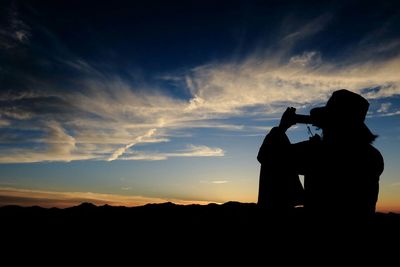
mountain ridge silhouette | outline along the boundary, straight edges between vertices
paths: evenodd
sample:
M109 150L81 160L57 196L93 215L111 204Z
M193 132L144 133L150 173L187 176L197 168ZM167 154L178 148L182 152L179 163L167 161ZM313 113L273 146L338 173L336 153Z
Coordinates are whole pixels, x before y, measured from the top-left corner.
M115 244L129 244L124 249L128 251L133 250L149 253L155 256L167 252L178 257L177 250L184 251L193 257L201 257L206 261L216 258L233 260L237 255L246 259L254 255L254 251L264 251L258 256L269 255L269 261L281 253L295 254L313 258L309 251L317 250L334 251L336 256L343 255L357 247L364 253L369 252L377 254L377 249L387 252L394 240L400 239L400 213L378 213L373 221L364 225L354 225L350 222L342 226L317 220L310 220L305 217L302 207L297 209L290 215L272 215L259 208L255 203L245 203L231 201L221 204L212 203L205 205L194 204L182 205L169 202L132 207L103 205L97 205L87 202L67 208L45 208L37 206L27 207L12 205L0 207L0 221L3 231L3 244L14 244L19 248L23 243L26 249L39 248L38 244L42 244L51 249L62 247L70 250L70 243L84 251L92 247L106 247L111 250ZM209 250L203 251L205 244Z
M0 206L0 214L7 210L13 209L18 210L24 210L28 209L35 210L39 210L39 209L51 211L52 210L63 210L86 209L94 209L98 208L103 209L122 209L120 208L129 209L153 208L155 207L160 208L187 207L185 208L200 207L219 207L238 208L242 208L247 207L256 209L258 204L250 202L228 201L220 204L216 203L200 204L177 204L173 202L169 201L164 202L160 203L148 203L143 205L137 206L111 205L109 204L97 205L91 202L86 202L86 201L76 205L62 208L56 207L43 207L39 205L26 206L18 205L13 204ZM400 213L392 212L381 212L377 211L376 215L400 216ZM303 208L299 207L298 210L300 210Z
M49 208L36 205L32 206L6 205L0 207L0 217L3 223L9 223L11 226L25 220L35 218L38 222L45 219L58 220L62 219L72 221L79 218L84 218L87 220L96 220L100 218L102 222L107 221L131 221L135 224L152 225L157 222L171 224L183 222L195 227L204 223L214 222L218 224L223 222L229 225L243 226L248 227L252 225L260 228L262 224L271 224L273 223L284 224L295 222L299 224L308 224L308 220L302 207L296 208L289 214L271 214L260 208L254 203L250 203L234 201L229 201L221 204L214 203L204 204L177 204L172 202L154 203L150 203L140 206L115 206L107 204L101 205L96 205L90 202L83 202L78 205L63 208L53 207ZM373 224L381 224L400 227L400 213L391 212L385 213L377 211L373 219ZM317 219L313 217L311 223Z

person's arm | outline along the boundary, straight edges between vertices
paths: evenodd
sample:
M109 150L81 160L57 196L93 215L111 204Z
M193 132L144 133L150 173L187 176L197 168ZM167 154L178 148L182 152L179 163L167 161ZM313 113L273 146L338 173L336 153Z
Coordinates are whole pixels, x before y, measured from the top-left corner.
M277 165L275 164L282 161L284 155L288 155L290 148L290 143L289 139L286 134L286 132L291 126L295 124L294 118L295 114L295 108L288 107L283 114L280 122L279 126L272 128L265 138L261 147L260 148L257 158L260 163L263 164L265 163L272 166Z
M295 108L287 108L287 109L282 116L279 126L272 128L270 132L266 136L261 147L260 147L257 158L260 163L272 170L278 171L282 171L282 169L290 169L298 174L304 174L310 164L314 145L320 142L320 138L317 134L309 140L293 144L292 145L286 133L286 132L291 126L295 124L294 115L295 117Z
M279 126L273 128L266 136L257 156L258 161L261 163L258 201L258 205L262 207L267 207L279 210L285 210L293 207L298 204L302 203L303 195L302 187L295 169L298 163L293 160L296 158L291 148L298 147L291 144L286 134L287 129L294 124L293 115L295 115L295 108L288 108L282 116Z

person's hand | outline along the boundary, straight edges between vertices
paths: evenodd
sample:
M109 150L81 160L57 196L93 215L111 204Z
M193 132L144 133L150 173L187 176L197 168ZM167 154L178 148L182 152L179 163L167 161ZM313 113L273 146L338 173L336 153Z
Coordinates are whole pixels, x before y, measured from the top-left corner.
M296 109L292 107L288 107L284 113L283 114L280 121L279 128L285 132L289 128L293 125L296 124L295 119Z

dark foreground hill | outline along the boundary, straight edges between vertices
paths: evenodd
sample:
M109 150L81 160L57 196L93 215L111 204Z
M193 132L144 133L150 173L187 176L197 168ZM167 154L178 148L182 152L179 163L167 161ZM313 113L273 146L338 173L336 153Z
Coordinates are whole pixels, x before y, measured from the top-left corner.
M22 230L32 228L45 230L54 227L60 227L79 231L85 229L89 231L99 228L108 229L112 227L118 227L114 230L137 230L146 231L183 230L193 232L232 232L245 234L253 231L259 233L266 233L270 231L282 230L282 234L286 232L297 232L317 230L326 227L331 231L363 227L369 227L369 231L395 233L400 227L400 214L392 213L377 213L375 217L367 222L354 222L347 218L336 218L332 216L327 221L317 217L309 218L305 215L303 209L299 208L288 214L270 214L259 208L253 203L228 202L223 204L195 205L177 205L170 202L159 204L151 204L135 207L111 206L107 205L99 206L89 203L83 203L78 206L63 209L55 208L8 206L0 207L0 216L2 223L11 229L20 226Z
M214 204L204 205L176 205L172 203L153 204L137 207L96 206L89 203L84 203L78 206L63 209L53 208L6 206L0 208L0 215L3 243L19 245L34 249L38 243L43 242L56 248L61 244L73 244L74 248L117 247L121 244L128 244L122 247L136 251L145 248L159 252L168 249L180 251L197 251L203 248L204 257L221 250L228 250L237 256L256 251L259 256L281 253L290 255L294 252L314 253L320 250L334 252L337 256L340 250L360 250L365 255L374 255L383 248L387 254L390 248L396 249L400 234L400 215L393 213L377 213L375 217L366 222L355 222L344 218L328 220L317 218L308 218L300 208L289 214L281 215L268 214L252 203L227 202L221 205Z

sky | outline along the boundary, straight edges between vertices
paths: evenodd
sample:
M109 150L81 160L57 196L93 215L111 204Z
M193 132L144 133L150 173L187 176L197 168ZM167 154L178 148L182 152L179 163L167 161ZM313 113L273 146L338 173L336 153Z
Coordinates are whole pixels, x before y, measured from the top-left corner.
M15 204L27 206L65 207L89 201L98 205L108 204L133 206L170 201L179 204L223 203L228 201L257 202L260 164L256 160L259 147L268 131L278 124L282 112L289 106L296 107L298 113L306 114L312 107L323 106L333 91L344 88L362 94L371 103L365 124L379 137L373 145L381 151L385 161L385 169L380 178L380 190L377 210L400 212L400 42L400 1L390 1L117 1L18 1L0 0L0 205ZM309 139L306 126L298 125L287 132L292 143Z

